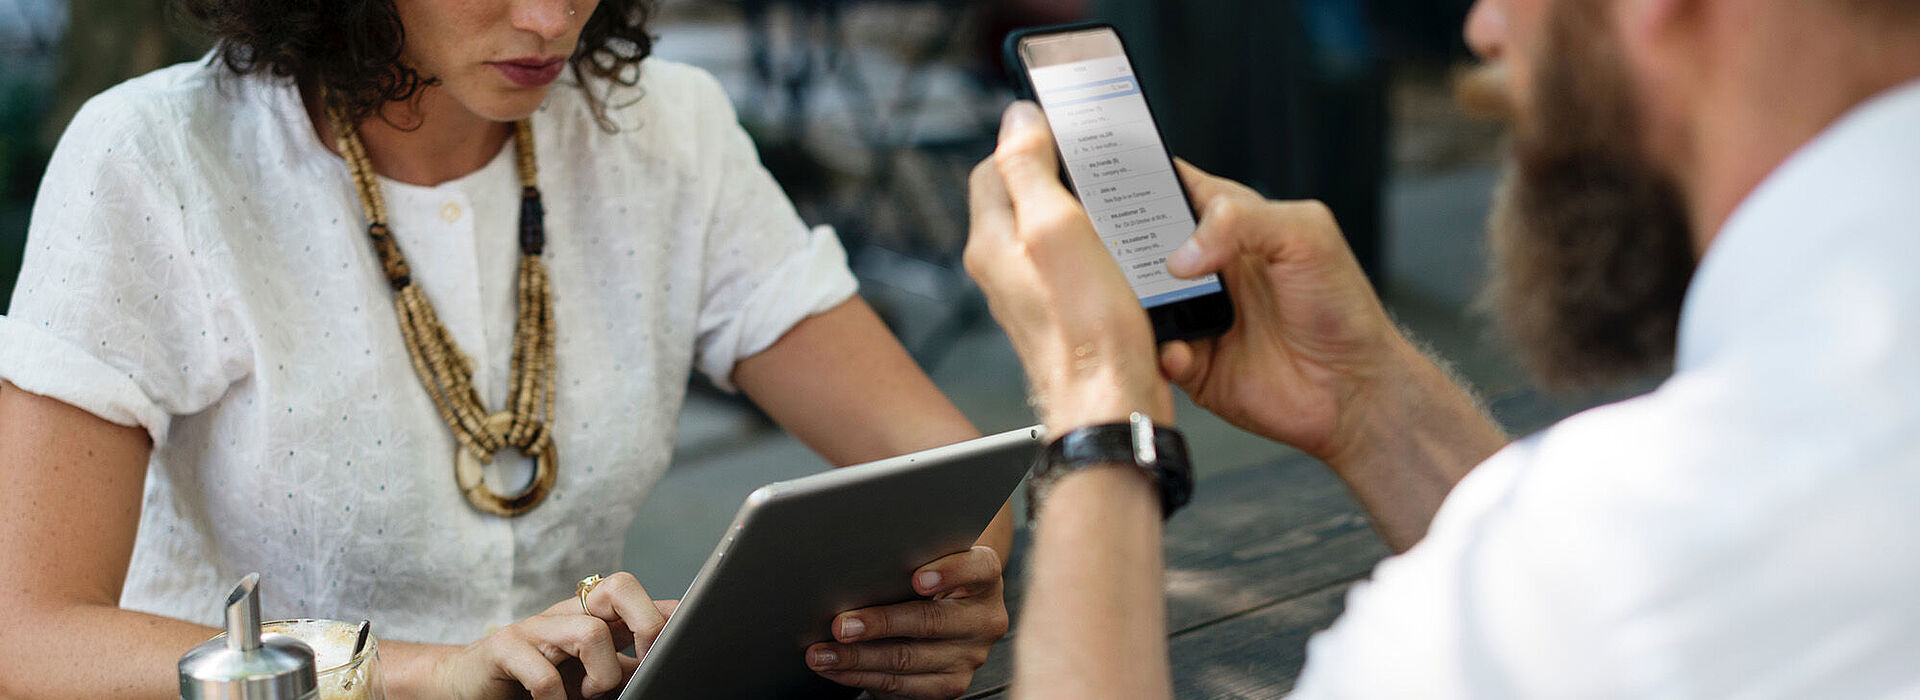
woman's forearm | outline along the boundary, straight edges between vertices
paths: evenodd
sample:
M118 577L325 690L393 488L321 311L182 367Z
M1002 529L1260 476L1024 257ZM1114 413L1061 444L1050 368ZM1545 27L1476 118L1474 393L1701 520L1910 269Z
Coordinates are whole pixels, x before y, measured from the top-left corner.
M1027 593L1016 637L1015 698L1171 698L1163 585L1162 524L1159 498L1149 477L1131 466L1086 469L1064 476L1053 486L1039 513Z
M93 700L171 700L179 697L178 660L189 650L219 634L222 630L163 617L109 606L73 605L66 607L9 611L6 625L0 627L0 699ZM450 646L382 641L380 656L390 700L437 699L433 677L434 663Z
M8 611L6 624L0 626L0 698L165 700L178 697L177 661L186 651L217 634L219 630L158 616L99 605L48 606L27 604Z

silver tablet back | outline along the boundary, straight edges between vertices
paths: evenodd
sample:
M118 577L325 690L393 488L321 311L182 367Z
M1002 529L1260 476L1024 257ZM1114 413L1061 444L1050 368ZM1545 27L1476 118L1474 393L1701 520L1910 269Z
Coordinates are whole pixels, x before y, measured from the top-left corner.
M918 567L947 555L967 550L1020 483L1041 447L1039 427L1025 428L917 453L768 485L750 495L619 700L850 698L858 693L824 680L804 664L805 647L831 638L829 624L840 611L915 600L909 577Z

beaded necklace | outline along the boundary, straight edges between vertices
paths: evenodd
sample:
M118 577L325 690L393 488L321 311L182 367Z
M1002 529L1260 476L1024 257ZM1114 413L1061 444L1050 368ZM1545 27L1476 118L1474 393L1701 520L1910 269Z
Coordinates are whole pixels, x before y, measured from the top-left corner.
M521 196L518 301L511 369L511 392L507 410L488 414L472 382L474 361L459 348L418 285L413 283L407 262L387 225L385 204L358 130L335 108L327 112L348 166L366 219L368 235L392 289L402 335L416 371L441 416L456 437L455 474L458 486L475 509L501 518L522 515L541 503L553 488L558 460L550 429L554 403L554 326L549 275L541 256L545 242L544 210L539 193L531 124L525 119L513 124ZM536 462L533 481L517 494L500 494L485 484L484 467L506 445L516 448Z

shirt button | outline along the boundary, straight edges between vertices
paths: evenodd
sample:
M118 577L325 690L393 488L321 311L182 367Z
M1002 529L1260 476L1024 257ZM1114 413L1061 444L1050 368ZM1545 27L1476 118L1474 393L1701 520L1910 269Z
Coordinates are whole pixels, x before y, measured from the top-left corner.
M458 220L462 213L462 209L459 204L452 202L448 202L441 208L441 216L443 220L450 223Z

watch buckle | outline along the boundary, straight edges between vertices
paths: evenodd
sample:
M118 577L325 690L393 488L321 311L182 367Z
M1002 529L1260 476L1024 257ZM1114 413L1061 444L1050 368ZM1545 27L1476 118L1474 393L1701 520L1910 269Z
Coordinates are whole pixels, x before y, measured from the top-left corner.
M1152 467L1157 461L1157 454L1154 437L1154 427L1150 418L1139 412L1134 412L1129 415L1134 460L1139 467Z

